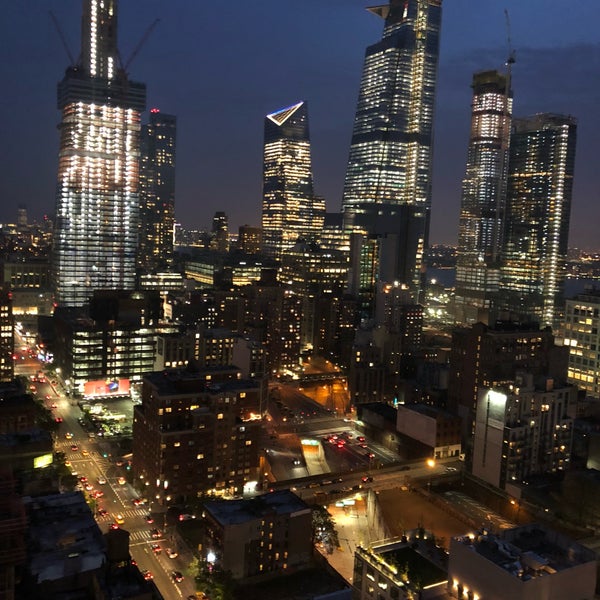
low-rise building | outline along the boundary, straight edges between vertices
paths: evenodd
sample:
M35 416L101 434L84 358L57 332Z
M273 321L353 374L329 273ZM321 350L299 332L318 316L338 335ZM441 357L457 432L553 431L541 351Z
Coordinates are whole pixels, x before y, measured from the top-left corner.
M224 501L210 501L205 503L205 540L203 547L207 560L225 571L230 571L236 580L258 579L289 573L309 567L312 563L312 511L306 503L289 490L282 490L249 499Z
M503 531L501 535L493 535L483 531L453 538L450 543L450 553L448 573L448 587L453 597L487 600L529 600L533 599L556 600L584 600L594 598L597 566L595 553L564 535L534 524Z
M440 560L446 559L443 551L423 539L409 541L406 537L376 544L367 549L360 546L356 549L354 560L353 589L353 600L394 600L418 598L425 600L436 598L445 598L448 580L446 572L439 563L432 560L433 552L438 551Z

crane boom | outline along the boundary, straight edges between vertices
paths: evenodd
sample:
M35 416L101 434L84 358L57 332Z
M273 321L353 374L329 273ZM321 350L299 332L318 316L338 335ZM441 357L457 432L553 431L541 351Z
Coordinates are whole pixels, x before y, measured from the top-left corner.
M127 60L123 66L124 73L127 73L129 67L156 26L160 21L160 19L156 18L147 29Z
M75 65L75 61L71 52L69 48L65 37L61 29L57 19L53 12L50 9L49 14L53 22L55 28L59 36L65 50L70 61L70 65L73 66Z

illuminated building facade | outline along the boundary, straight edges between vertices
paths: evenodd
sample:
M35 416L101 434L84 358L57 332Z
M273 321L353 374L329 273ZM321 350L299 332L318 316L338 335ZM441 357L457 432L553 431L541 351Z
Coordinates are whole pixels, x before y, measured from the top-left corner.
M263 241L263 233L262 228L248 225L239 226L238 235L238 247L243 253L250 254L257 254L262 251Z
M573 420L577 399L577 387L569 385L556 385L552 378L543 378L535 385L533 375L517 375L514 381L498 387L481 390L477 405L472 463L472 474L496 487L510 491L510 486L521 484L533 475L563 471L569 469L573 431Z
M479 321L488 322L488 314L499 286L499 253L502 243L506 194L506 178L512 109L512 100L508 77L496 71L487 71L474 74L473 81L472 119L465 177L463 181L456 272L456 288L454 302L454 315L456 323L471 324Z
M14 361L13 357L14 349L14 324L12 310L12 295L10 291L0 288L0 381L5 382L9 382L13 380L14 374Z
M213 218L211 236L211 248L219 252L227 252L229 248L229 241L228 218L225 212L221 211L217 211Z
M280 259L282 251L294 245L300 238L306 241L316 240L322 230L325 213L324 199L314 196L313 181L307 107L305 101L293 105L266 115L264 133L263 197L262 220L264 251L269 257Z
M82 22L81 62L67 69L65 76L58 86L58 106L62 113L60 140L53 261L53 282L57 304L67 306L81 306L87 302L95 289L133 289L135 282L135 266L138 232L140 131L140 114L145 108L145 86L129 80L119 65L116 37L117 29L117 0L85 0Z
M141 141L140 182L140 231L138 255L139 266L146 272L155 272L166 269L172 262L173 256L174 226L175 182L176 143L176 116L162 113L156 107L150 110L149 123L143 127Z
M506 230L501 269L501 292L499 296L499 308L522 318L535 319L542 325L556 326L563 310L567 252L576 143L576 120L572 117L553 114L539 114L532 117L514 120L511 140L507 189Z
M245 485L251 481L258 482L261 424L261 401L262 387L252 380L242 380L240 371L234 367L195 368L190 364L187 369L145 373L142 386L142 403L134 407L133 430L133 472L135 480L148 482L149 492L162 504L175 503L184 499L196 499L199 494L210 491L241 494Z
M344 213L344 228L353 231L365 231L357 219L358 215L371 213L375 215L387 204L389 213L399 206L411 206L414 210L404 212L402 219L411 219L410 229L417 228L419 234L400 250L410 256L401 260L415 263L407 278L396 278L412 287L416 295L420 291L423 254L427 244L431 195L431 163L433 116L441 19L441 0L390 0L389 5L373 7L370 11L386 20L381 41L367 48L345 182L342 209ZM390 229L376 233L389 233Z
M569 348L568 381L585 390L586 396L590 398L600 399L600 373L597 367L600 361L600 290L594 289L566 300L564 321L562 326L563 330L564 345Z

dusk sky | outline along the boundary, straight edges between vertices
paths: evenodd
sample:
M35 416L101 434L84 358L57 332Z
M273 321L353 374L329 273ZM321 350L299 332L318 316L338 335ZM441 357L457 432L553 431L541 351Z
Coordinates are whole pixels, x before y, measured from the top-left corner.
M364 9L378 3L356 0L121 0L119 8L119 47L126 61L154 19L161 19L129 68L131 78L147 84L148 104L178 117L176 219L186 228L208 228L215 210L226 210L232 232L242 224L260 225L261 212L263 122L265 114L304 99L308 104L316 193L325 197L328 211L339 211L365 48L380 39L384 22ZM510 13L512 44L518 58L513 70L514 115L524 116L538 112L569 113L578 119L577 158L569 246L600 250L600 0L444 0L435 130L431 243L456 243L460 201L460 184L464 175L470 119L471 81L474 71L502 68L508 52L505 7ZM32 219L54 211L60 113L56 107L56 85L70 62L47 11L54 11L75 58L79 55L81 0L3 1L0 29L3 59L0 63L1 97L0 222L15 221L17 204L26 204Z

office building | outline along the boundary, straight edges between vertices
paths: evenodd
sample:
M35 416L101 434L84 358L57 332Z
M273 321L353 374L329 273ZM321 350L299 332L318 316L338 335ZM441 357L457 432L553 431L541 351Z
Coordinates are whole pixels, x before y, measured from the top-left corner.
M144 272L155 272L164 270L171 265L173 257L174 230L175 182L176 147L176 116L162 113L156 108L151 108L149 116L149 123L143 126L141 138L140 182L140 223L138 257L138 264Z
M597 562L595 553L591 550L562 534L537 524L533 524L502 531L498 536L484 530L451 539L448 569L448 590L453 598L478 598L484 600L529 600L535 598L554 600L592 599L595 594Z
M14 376L14 361L13 357L14 351L14 322L12 308L12 293L6 289L0 288L0 381L5 382L11 382Z
M265 117L264 136L263 194L262 222L264 250L267 255L276 259L280 259L282 251L294 245L298 240L315 241L322 230L325 212L324 200L315 196L314 192L307 106L303 101L269 114Z
M569 350L568 381L582 389L589 398L600 399L600 374L598 370L600 359L600 289L593 289L567 300L565 306L565 317L562 327L563 343Z
M211 233L211 241L210 245L213 250L224 253L228 251L229 247L229 241L228 218L225 212L221 211L217 211L213 217Z
M520 498L519 486L532 476L566 471L570 466L574 416L577 402L577 388L571 385L557 384L550 378L539 378L535 380L531 374L519 374L512 383L481 390L477 405L472 462L472 474L496 487L506 490Z
M463 180L456 269L456 288L454 298L454 318L457 323L470 324L480 321L488 323L490 310L498 290L500 273L499 264L505 221L506 178L512 110L512 92L509 88L509 76L495 71L484 71L473 75L473 94L471 127L467 158L466 176Z
M557 326L563 311L566 270L565 264L567 253L576 142L576 120L571 117L553 114L539 114L532 117L514 120L511 140L507 189L506 230L502 260L499 308L521 319L536 320L543 326Z
M411 207L401 215L404 226L415 233L401 250L407 256L401 257L400 263L413 263L409 273L395 279L410 285L417 297L421 289L423 254L427 244L431 195L431 159L434 99L436 86L441 18L441 0L390 0L389 4L370 8L372 12L385 20L382 40L367 48L366 52L343 195L344 226L346 230L381 234L399 232L392 228L382 231L364 231L359 214L375 215L383 209L393 214L400 207Z
M289 490L281 490L248 499L221 501L212 500L204 503L203 517L205 534L202 547L214 557L214 566L230 573L235 580L250 580L254 582L264 579L309 567L312 563L312 510L304 501Z
M240 251L246 254L257 254L262 251L263 241L263 233L262 228L248 225L239 226L238 233L238 247Z
M141 113L145 108L145 85L131 81L120 67L117 46L117 0L86 0L84 4L80 62L69 67L58 87L58 106L62 113L60 140L53 256L53 283L57 304L67 306L80 306L86 304L95 289L133 289L135 282L135 265L138 234L139 174Z

